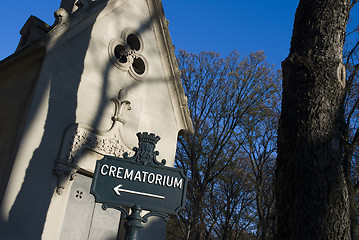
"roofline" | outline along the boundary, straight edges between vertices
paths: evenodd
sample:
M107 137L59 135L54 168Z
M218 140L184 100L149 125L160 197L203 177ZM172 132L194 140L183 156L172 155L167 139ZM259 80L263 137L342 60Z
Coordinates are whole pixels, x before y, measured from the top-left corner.
M77 25L86 19L82 15L91 15L101 9L103 3L107 5L108 1L98 1L98 5L96 1L93 4L85 6L70 14L64 9L60 8L54 13L56 20L53 26L50 27L51 30L41 38L27 45L1 61L0 62L0 70L19 58L33 54L36 51L45 51L48 46L48 40L52 37L60 34L66 31L73 26ZM190 112L187 103L187 98L183 88L179 69L172 41L170 35L168 25L168 21L166 20L161 0L146 0L152 3L148 5L157 13L159 24L162 31L159 31L163 38L166 51L168 55L168 59L171 72L174 77L174 85L182 117L185 125L183 129L180 130L180 135L185 134L194 133L193 124L190 116Z

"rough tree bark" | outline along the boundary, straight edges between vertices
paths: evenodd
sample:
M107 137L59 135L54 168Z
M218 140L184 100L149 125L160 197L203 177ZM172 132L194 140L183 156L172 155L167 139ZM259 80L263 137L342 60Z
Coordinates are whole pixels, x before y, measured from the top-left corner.
M278 151L276 171L276 207L278 239L288 240L295 239L333 239L350 239L350 224L348 191L342 166L343 144L341 137L344 126L344 115L343 104L345 93L345 70L342 60L342 53L346 26L349 14L350 0L301 0L296 13L289 57L282 63L283 75L283 89L282 110L278 135Z

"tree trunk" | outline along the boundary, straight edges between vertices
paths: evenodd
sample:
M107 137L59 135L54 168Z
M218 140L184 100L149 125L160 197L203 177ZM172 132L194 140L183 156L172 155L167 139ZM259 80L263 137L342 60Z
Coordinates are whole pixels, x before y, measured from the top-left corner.
M351 229L351 239L354 240L359 240L359 234L358 215L358 211L357 194L358 196L357 190L352 182L351 169L351 163L353 155L353 146L349 146L347 142L347 145L344 151L346 151L344 155L343 160L344 171L348 188L350 216ZM348 132L346 132L345 136L348 136Z
M258 220L258 227L257 227L260 233L260 240L266 240L268 235L267 233L268 229L267 228L267 224L264 212L263 199L262 190L258 185L256 188L256 201ZM259 185L258 182L257 184Z
M289 57L282 63L283 75L283 90L282 109L278 135L278 153L276 171L276 195L277 233L278 239L288 240L295 239L333 239L350 239L350 223L348 191L342 166L343 144L341 137L344 126L344 112L343 108L345 81L345 70L342 60L342 54L346 25L349 14L350 0L301 0L296 13Z
M191 222L191 230L189 234L189 239L192 240L200 240L201 235L200 226L200 220L198 219L201 219L201 212L200 205L197 205L193 204L193 210Z
M351 232L351 239L354 240L359 240L359 235L358 216L358 207L357 198L356 200L357 193L352 184L350 182L348 185L349 194L350 208Z
M193 194L193 200L191 203L192 214L191 219L191 231L189 235L189 239L192 240L200 240L203 233L204 233L202 227L202 223L201 219L203 219L202 216L203 209L204 195L204 191L205 191L203 186L199 186L199 184L195 184L198 186L194 189L198 189L198 191L194 193Z

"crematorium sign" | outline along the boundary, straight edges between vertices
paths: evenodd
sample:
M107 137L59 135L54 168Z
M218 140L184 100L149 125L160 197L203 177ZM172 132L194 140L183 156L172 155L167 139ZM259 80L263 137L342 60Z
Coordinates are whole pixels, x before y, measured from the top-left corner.
M132 207L136 204L145 210L170 214L175 214L184 207L187 183L187 179L181 170L164 166L165 160L158 162L156 159L157 151L154 152L155 144L161 139L157 136L145 132L136 134L139 140L139 148L134 148L135 154L133 157L128 157L126 153L123 158L107 156L97 162L91 187L91 192L95 197L96 202L100 202L112 206L119 206Z

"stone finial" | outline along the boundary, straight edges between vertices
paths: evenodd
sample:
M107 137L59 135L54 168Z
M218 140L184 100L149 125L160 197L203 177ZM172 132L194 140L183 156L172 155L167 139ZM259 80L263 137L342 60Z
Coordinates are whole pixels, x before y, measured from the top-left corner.
M77 7L76 4L75 6L77 0L62 0L60 6L60 8L62 8L66 10L67 12L71 14L72 12L76 11Z

